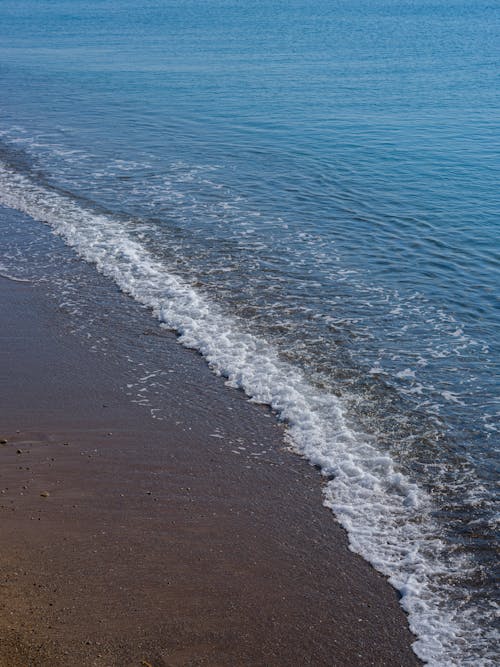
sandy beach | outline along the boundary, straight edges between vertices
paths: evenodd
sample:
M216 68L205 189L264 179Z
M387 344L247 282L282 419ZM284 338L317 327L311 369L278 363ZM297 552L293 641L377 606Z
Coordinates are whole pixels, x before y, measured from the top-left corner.
M0 354L3 381L0 385L1 431L0 664L6 667L84 666L265 665L411 666L420 664L409 646L413 640L395 591L368 563L349 551L345 533L322 503L320 473L286 449L282 428L267 409L249 403L242 393L226 387L197 354L179 347L173 333L161 331L145 312L143 327L127 332L139 351L144 342L157 348L159 361L172 377L171 390L162 395L164 420L153 420L149 410L126 396L127 364L118 348L104 354L91 350L87 342L68 330L67 316L46 296L43 286L1 279L0 286L2 321ZM99 278L110 299L128 299Z

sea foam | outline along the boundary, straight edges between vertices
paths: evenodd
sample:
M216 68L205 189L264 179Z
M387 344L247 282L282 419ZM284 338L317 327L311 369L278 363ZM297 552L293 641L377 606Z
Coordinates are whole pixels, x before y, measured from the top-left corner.
M94 264L100 272L113 279L124 292L151 309L163 326L176 331L182 344L199 351L216 374L224 377L229 385L243 389L252 401L269 405L286 425L290 442L295 451L320 468L329 481L325 484L324 501L348 531L351 549L373 564L401 594L401 603L409 616L410 627L417 637L413 650L425 661L434 666L475 664L484 667L493 666L495 658L486 648L491 638L480 636L476 620L460 613L460 605L451 608L444 579L455 572L467 570L468 563L449 552L432 517L432 501L426 493L398 470L396 462L387 454L378 450L376 441L358 432L348 423L341 399L311 385L299 369L282 359L275 348L264 339L249 332L244 322L224 312L223 308L185 282L154 256L134 236L134 222L86 209L66 195L44 186L0 163L0 202L50 225L83 259Z

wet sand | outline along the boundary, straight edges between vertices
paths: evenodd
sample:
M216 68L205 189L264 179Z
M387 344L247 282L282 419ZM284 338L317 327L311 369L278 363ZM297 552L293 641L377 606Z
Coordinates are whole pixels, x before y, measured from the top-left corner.
M8 441L0 446L0 665L8 667L88 666L260 665L410 666L420 664L409 646L413 640L395 591L364 561L349 551L345 533L322 503L320 474L286 448L282 429L267 409L252 404L213 375L199 356L178 346L174 334L160 331L153 319L144 326L151 327L161 363L171 374L170 390L161 396L164 421L152 420L149 408L132 402L124 391L128 378L125 359L119 354L91 352L88 343L67 331L65 316L44 293L43 286L0 279L1 329L0 438ZM140 329L129 333L139 350L148 336Z

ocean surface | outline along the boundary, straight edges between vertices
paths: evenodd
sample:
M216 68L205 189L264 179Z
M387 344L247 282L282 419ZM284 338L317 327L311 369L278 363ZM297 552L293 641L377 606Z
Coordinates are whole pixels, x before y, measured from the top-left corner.
M45 223L81 256L154 313L159 325L178 331L180 343L201 351L214 371L275 412L286 424L290 446L320 468L326 480L324 500L348 530L351 547L387 576L399 592L416 640L414 651L431 666L498 665L496 578L498 519L500 204L500 4L485 0L280 0L85 0L2 0L0 7L0 203ZM48 255L36 244L1 243L0 274L33 281Z

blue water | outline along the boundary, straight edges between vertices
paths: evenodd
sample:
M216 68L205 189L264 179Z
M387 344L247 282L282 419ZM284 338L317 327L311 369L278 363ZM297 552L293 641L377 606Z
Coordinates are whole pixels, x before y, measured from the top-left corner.
M302 375L310 411L342 440L318 405L317 395L337 397L352 442L368 442L430 501L424 512L431 526L418 537L419 512L394 517L398 538L411 544L399 559L387 555L357 521L344 517L354 548L388 575L405 597L408 552L418 550L419 583L405 604L419 641L415 651L433 665L495 664L494 636L489 631L494 618L495 512L500 407L498 403L500 255L498 237L500 154L499 108L500 6L494 2L380 0L256 2L204 0L70 1L1 0L0 11L0 159L5 169L0 181L0 201L50 223L74 247L136 297L155 308L142 262L126 280L117 268L128 247L103 261L99 252L118 229L170 275L178 276L225 318L228 331L236 326L272 347L282 362ZM214 368L254 395L259 394L229 363L222 364L208 334L192 343L206 353ZM263 374L262 395L295 428L306 412L291 418L276 396L279 379ZM375 461L372 471L389 499L393 483ZM77 239L63 227L69 219L77 228L80 209L87 236ZM333 488L330 504L340 516L350 500ZM369 524L383 511L370 500L364 509ZM23 271L17 255L14 265L7 252L2 261L9 271ZM341 455L334 448L320 460L324 468ZM163 317L181 330L186 320ZM302 428L299 449L309 452ZM438 550L432 541L433 530L441 542Z

